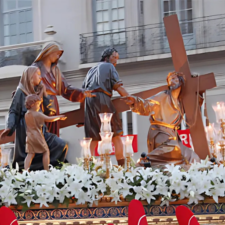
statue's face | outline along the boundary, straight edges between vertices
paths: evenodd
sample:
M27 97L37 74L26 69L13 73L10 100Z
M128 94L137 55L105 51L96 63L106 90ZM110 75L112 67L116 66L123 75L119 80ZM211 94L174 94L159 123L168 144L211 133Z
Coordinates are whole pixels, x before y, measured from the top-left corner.
M171 90L174 90L178 88L182 85L177 75L173 74L175 75L170 76L168 80L168 84Z
M112 63L115 67L117 63L118 58L119 60L119 56L118 52L113 52L111 56L109 58L109 62Z
M51 63L55 63L60 57L61 55L61 51L58 51L54 52L50 54L48 55L50 56L48 56L51 62Z
M36 86L40 84L41 80L41 73L39 69L38 68L32 77L32 80L33 86Z
M35 103L32 107L35 111L39 111L41 103L42 103L42 101L39 101L35 102Z

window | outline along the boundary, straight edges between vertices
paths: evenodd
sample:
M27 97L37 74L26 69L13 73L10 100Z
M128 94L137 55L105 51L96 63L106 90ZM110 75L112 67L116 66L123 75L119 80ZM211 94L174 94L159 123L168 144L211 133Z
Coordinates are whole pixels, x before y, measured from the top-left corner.
M33 41L33 33L32 12L32 0L2 0L3 9L2 14L3 12L3 29L4 45L11 45L20 43L31 42Z
M96 0L96 16L97 28L98 42L98 46L105 46L116 45L125 43L125 15L124 4L124 0Z
M180 25L182 34L188 34L193 33L192 14L192 0L163 0L163 17L168 16L173 14L177 14L180 22Z

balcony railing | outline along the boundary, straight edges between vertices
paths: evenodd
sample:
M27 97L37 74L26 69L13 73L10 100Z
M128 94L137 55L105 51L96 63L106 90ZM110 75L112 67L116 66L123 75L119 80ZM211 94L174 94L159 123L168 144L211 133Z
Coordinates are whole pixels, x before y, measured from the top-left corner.
M101 33L89 33L80 35L80 50L81 64L96 62L100 60L101 53L105 47L114 46L119 52L121 58L128 58L169 53L170 51L165 31L164 24L160 23L161 24L155 24L135 27L131 27L120 30L112 30L107 32L105 31ZM180 26L183 37L186 50L202 49L216 47L225 46L225 14L201 18L196 18L191 21L181 21Z
M0 67L12 65L23 65L28 66L32 64L35 59L42 48L42 46L47 42L45 41L37 41L39 42L34 42L21 44L6 46L0 46Z

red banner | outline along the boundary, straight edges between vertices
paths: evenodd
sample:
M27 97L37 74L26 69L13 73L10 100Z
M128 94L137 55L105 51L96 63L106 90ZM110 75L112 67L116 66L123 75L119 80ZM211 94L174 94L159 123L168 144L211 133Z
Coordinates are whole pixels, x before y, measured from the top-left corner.
M191 145L191 141L190 130L188 129L186 130L177 130L180 138L183 144L189 148L193 147Z
M133 140L132 145L134 152L138 152L138 136L136 135L124 135L120 137L133 136L134 137ZM112 144L113 153L112 151L111 155L113 155L115 154L115 147L113 143ZM97 153L98 146L96 146L95 152L95 156L99 156L98 151Z

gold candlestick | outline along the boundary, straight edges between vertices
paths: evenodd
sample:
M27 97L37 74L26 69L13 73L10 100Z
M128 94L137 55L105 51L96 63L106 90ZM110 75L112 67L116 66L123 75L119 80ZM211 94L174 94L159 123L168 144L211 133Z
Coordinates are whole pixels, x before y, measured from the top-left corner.
M84 158L84 170L89 170L89 158Z
M218 120L220 121L220 125L222 133L222 136L224 140L225 138L225 123L223 119Z
M110 156L108 152L106 152L105 155L106 171L106 179L110 177Z
M101 153L100 158L101 163L105 162L104 161L104 155L102 154Z
M209 146L211 150L211 154L214 158L216 155L215 150L215 146L214 139L212 138L210 138Z
M126 158L127 170L125 171L130 172L130 168L131 158L129 156L127 157Z

